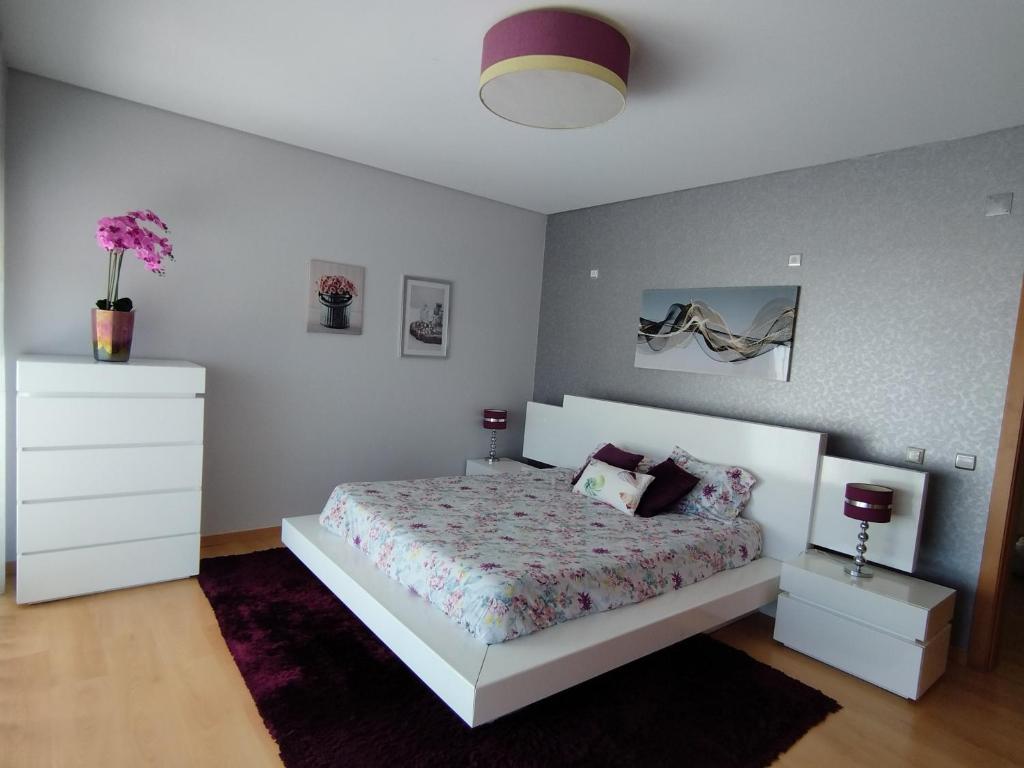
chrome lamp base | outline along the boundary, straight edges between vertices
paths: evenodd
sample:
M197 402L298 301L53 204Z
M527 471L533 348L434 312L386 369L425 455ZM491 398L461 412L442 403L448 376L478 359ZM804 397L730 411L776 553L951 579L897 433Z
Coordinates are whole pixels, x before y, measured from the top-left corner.
M869 526L868 522L862 521L860 526L861 530L857 537L859 542L856 547L857 555L854 559L851 565L844 567L844 572L854 578L866 579L874 577L874 572L867 567L867 562L864 556L867 550L866 543L869 538L867 531Z
M494 464L500 461L500 459L496 457L496 430L491 430L490 447L489 455L486 460L488 464Z

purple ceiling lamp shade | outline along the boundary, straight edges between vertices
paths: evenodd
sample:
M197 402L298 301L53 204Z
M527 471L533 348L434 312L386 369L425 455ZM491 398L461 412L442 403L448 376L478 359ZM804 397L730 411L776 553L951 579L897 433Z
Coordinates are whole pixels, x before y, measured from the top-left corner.
M496 430L505 430L507 427L507 411L503 409L483 409L482 428L491 430L490 449L489 455L487 461L490 465L498 461L496 455Z
M567 10L539 9L524 12L499 21L486 33L483 43L479 95L482 102L491 112L505 119L525 126L554 129L587 127L607 121L624 110L630 57L630 44L619 30L600 19Z
M844 569L850 576L858 578L870 578L875 574L865 567L867 562L864 556L867 550L868 530L869 523L888 523L891 519L894 492L892 488L873 484L851 483L846 486L844 505L844 516L861 521L861 530L858 536L857 555L852 564Z

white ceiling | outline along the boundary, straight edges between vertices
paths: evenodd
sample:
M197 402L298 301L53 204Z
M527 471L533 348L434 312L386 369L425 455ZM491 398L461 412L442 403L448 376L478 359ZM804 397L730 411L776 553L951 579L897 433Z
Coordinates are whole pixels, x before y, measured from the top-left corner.
M1009 0L603 0L558 3L559 7L583 7L619 22L634 46L627 110L608 124L576 131L547 131L508 124L488 112L476 98L481 39L492 22L536 4L520 0L375 0L4 0L0 13L7 61L12 67L548 214L1024 124L1024 2Z

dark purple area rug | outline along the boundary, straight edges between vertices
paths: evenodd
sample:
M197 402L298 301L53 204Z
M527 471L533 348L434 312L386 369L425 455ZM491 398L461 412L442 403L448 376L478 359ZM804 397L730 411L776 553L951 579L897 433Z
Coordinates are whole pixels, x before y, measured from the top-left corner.
M699 635L476 729L470 729L285 548L202 560L199 581L215 612L229 648L287 768L323 766L707 766L717 768L766 766L839 706L834 700L737 650Z

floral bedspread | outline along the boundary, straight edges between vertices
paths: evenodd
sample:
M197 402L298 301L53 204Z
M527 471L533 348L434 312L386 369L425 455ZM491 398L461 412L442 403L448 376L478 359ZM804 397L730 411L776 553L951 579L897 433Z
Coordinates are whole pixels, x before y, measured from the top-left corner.
M488 476L450 477L423 480L341 484L332 492L319 522L363 551L383 571L428 600L481 641L490 644L512 639L571 619L641 601L747 563L761 554L762 530L755 522L739 518L728 521L688 514L668 514L646 519L629 516L607 505L570 491L571 470L549 470Z

